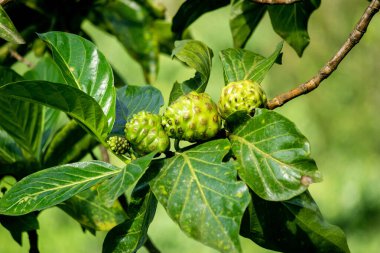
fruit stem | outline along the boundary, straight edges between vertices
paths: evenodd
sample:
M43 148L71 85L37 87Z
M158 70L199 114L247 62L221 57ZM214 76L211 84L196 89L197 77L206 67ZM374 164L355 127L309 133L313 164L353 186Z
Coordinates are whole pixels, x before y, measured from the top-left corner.
M179 145L180 141L179 139L175 139L174 143L174 147L177 152L182 152L182 150Z

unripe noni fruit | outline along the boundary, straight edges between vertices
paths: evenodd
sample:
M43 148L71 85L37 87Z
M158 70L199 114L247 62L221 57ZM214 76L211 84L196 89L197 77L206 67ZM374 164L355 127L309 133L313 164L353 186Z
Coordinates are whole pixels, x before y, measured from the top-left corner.
M141 155L147 154L154 151L161 152L165 152L169 147L170 141L168 136L164 130L161 124L161 117L162 116L143 111L141 111L134 115L130 121L126 123L125 128L125 134L126 138L130 143L132 147L135 152Z
M126 138L121 136L113 136L108 138L107 143L108 144L110 149L116 154L123 154L127 153L129 148L129 144Z
M221 127L221 119L218 113L216 104L214 103L209 95L205 93L198 93L194 91L180 97L171 104L166 110L164 114L162 123L166 132L168 133L169 137L172 137L176 139L189 141L191 142L205 140L212 138L218 133Z
M256 108L265 107L267 100L265 93L259 84L253 81L247 80L243 80L241 81L231 82L223 88L220 99L218 103L218 110L221 117L225 119L232 114L237 111L246 111L248 114L253 115Z

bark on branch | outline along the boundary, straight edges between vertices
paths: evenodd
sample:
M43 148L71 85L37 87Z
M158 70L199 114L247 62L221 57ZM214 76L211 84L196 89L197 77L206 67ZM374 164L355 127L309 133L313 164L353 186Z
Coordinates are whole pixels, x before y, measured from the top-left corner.
M330 76L337 68L340 63L344 58L350 51L360 40L363 36L370 22L375 14L379 11L380 7L380 0L372 0L370 4L367 8L359 21L345 42L335 55L319 70L318 74L306 82L301 84L297 87L285 93L279 95L269 101L267 105L268 109L274 109L283 105L287 102L301 95L306 94L317 88L323 80Z
M301 1L302 0L252 0L253 2L261 4L273 4L271 5L278 4L290 4Z

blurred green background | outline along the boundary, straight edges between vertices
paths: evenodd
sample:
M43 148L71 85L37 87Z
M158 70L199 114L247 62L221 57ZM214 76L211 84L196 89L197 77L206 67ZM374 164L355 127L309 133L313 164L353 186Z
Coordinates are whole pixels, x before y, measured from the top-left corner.
M292 101L277 110L293 121L309 140L312 148L312 155L324 176L324 182L310 186L310 190L326 219L331 223L338 225L345 231L351 251L355 253L378 253L380 248L380 118L378 110L380 106L380 32L380 14L374 18L363 39L346 58L335 72L315 91ZM284 92L309 79L332 57L346 39L368 4L366 0L325 0L311 18L309 24L310 44L301 59L288 45L284 46L283 65L274 65L262 84L270 98ZM39 245L42 253L53 252L57 253L70 252L76 253L101 252L101 246L105 233L98 233L94 236L87 232L83 233L79 225L58 208L53 208L40 213ZM202 41L214 50L214 54L212 74L207 91L217 102L223 84L222 69L218 55L219 51L233 46L228 23L229 6L203 16L190 27L194 38ZM149 231L151 238L163 253L217 252L186 237L168 217L160 205ZM93 37L108 59L129 84L138 85L144 84L142 72L116 40L95 29L88 21L82 25ZM195 73L167 56L161 56L158 80L154 85L162 90L166 102L172 85L177 80L183 82ZM272 29L267 15L247 44L247 48L265 56L270 54L281 39ZM0 253L28 252L28 242L26 234L23 239L24 247L19 247L4 228L0 227ZM243 252L272 252L258 247L254 243L242 238ZM169 15L173 15L182 1L166 0ZM24 71L23 66L18 65L14 68L20 72ZM143 248L139 253L147 252Z

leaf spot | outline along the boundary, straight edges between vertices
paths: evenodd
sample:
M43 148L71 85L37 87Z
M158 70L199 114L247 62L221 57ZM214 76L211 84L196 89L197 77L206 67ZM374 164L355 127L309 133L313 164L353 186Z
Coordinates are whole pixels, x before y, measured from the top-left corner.
M313 183L313 179L311 177L303 175L301 178L301 180L300 180L302 185L306 186L306 187Z

